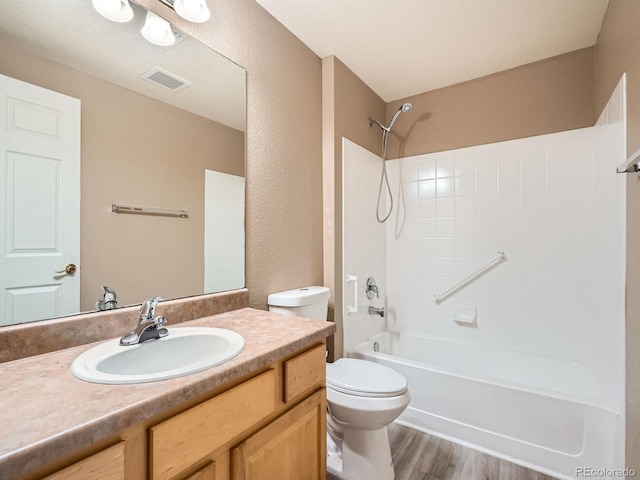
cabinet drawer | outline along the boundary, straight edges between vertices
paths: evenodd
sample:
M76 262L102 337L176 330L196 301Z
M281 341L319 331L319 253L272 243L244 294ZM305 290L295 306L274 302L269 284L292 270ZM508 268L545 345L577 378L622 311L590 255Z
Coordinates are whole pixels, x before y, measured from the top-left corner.
M125 446L123 441L113 446L97 453L77 462L66 468L44 478L43 480L120 480L124 479L125 471Z
M324 386L326 374L325 345L323 344L304 353L284 362L283 370L283 398L284 402L288 402L303 393L315 387Z
M275 374L273 369L258 376L155 426L150 429L151 463L151 479L156 480L167 480L200 460L273 412L275 408Z

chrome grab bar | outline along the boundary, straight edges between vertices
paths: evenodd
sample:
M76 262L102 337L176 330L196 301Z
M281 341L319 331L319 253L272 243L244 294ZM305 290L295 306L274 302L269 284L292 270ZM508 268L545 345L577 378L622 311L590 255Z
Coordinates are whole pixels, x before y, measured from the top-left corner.
M434 298L433 301L438 305L444 300L457 291L472 281L476 278L496 265L506 260L506 256L504 251L498 251L498 256L475 271L440 295L434 294Z

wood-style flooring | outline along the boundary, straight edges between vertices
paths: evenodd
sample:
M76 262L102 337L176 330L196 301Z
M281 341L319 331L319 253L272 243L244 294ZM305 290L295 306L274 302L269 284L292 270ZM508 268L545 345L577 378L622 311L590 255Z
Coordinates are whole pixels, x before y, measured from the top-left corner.
M397 480L554 480L554 478L543 474L454 443L396 424L391 424L388 429L390 439L393 462ZM327 473L327 480L340 480L337 476Z

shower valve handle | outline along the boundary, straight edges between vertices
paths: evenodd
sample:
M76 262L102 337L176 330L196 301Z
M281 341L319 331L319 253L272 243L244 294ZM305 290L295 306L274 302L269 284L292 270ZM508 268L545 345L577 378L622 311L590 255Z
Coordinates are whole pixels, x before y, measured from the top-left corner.
M373 299L374 295L378 298L380 298L379 291L378 287L377 287L375 279L373 277L369 277L367 280L367 287L365 292L368 299L371 300Z

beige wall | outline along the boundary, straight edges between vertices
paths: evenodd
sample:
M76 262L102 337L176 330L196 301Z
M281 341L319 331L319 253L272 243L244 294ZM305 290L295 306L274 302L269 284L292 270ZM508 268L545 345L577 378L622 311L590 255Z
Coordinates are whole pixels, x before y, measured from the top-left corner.
M171 298L202 293L204 288L204 170L209 169L244 176L244 133L88 75L7 46L0 42L0 73L80 99L82 103L81 228L81 310L92 310L101 295L101 285L108 285L116 290L120 305L139 303L142 299L157 295ZM110 205L117 202L189 210L189 219L113 214Z
M211 3L212 17L209 22L199 25L187 23L156 0L141 0L140 2L204 43L247 69L247 259L247 284L252 308L265 308L268 293L322 282L322 217L321 60L253 0L222 0Z
M368 123L369 118L383 120L385 111L384 101L368 87L336 57L332 56L323 59L323 123L324 209L324 285L331 287L330 317L338 324L338 332L334 337L333 348L330 348L330 354L336 357L342 356L342 280L344 276L342 269L342 164L342 138L345 137L373 152L379 152L381 139L379 128L371 128Z
M631 154L640 148L640 34L636 24L640 16L640 3L636 0L611 0L603 24L595 49L596 57L595 82L595 112L597 117L602 110L623 73L627 73L627 153ZM640 178L634 175L627 175L627 255L626 328L627 354L626 373L627 378L626 431L626 465L640 472L640 351L637 347L640 343L640 300L636 293L636 288L640 283Z
M387 105L387 121L403 102L412 102L414 109L398 118L389 140L388 159L440 151L574 129L593 125L593 80L594 70L593 48L587 48L476 79L392 102Z

